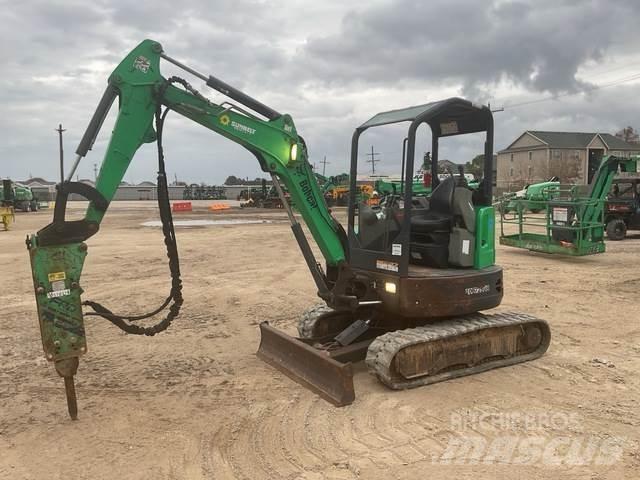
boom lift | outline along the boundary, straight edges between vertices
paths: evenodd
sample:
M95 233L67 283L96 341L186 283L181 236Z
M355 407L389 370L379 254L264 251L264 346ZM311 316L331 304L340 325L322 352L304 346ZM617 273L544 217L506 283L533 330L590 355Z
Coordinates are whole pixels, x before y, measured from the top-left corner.
M100 315L129 333L153 335L167 328L180 310L182 299L178 257L166 188L162 147L162 130L166 114L170 109L245 147L255 155L263 171L269 173L286 209L294 234L325 306L309 310L299 323L304 339L294 339L262 323L259 356L341 406L354 400L350 361L365 357L376 375L391 388L406 388L528 360L542 355L549 344L549 329L545 321L521 314L482 315L476 312L498 306L503 296L502 269L494 264L494 212L490 204L492 184L486 182L476 196L447 178L434 189L429 205L414 206L411 188L416 128L426 122L434 131L432 151L437 165L438 137L486 131L486 178L491 175L493 125L490 109L457 98L377 115L357 129L353 137L348 232L331 215L308 162L306 146L290 116L278 112L212 76L206 77L165 54L160 44L146 39L125 57L109 78L108 86L77 149L77 158L65 182L58 186L53 222L27 238L44 353L65 381L69 413L76 419L77 409L73 379L86 346L83 315ZM117 188L139 146L157 140L159 164L158 199L172 278L171 292L161 307L144 316L117 315L98 303L81 300L80 276L87 251L86 240L97 232ZM403 196L390 199L384 206L374 208L356 201L357 148L359 135L368 128L396 122L410 122ZM95 187L70 181L80 161L91 148L114 99L119 98L118 116ZM212 103L179 77L165 78L160 75L160 59L171 62L242 105ZM301 227L284 197L285 186L326 261L325 269L317 262ZM66 201L72 192L91 200L83 220L65 220ZM143 327L134 322L155 315L168 306L169 314L155 326ZM424 326L429 321L446 317L450 319ZM83 314L83 304L95 310Z
M500 244L548 253L573 256L597 254L605 252L604 234L605 230L605 203L615 176L620 168L624 172L637 172L638 156L628 158L613 156L604 156L585 196L579 186L562 186L556 182L552 182L537 191L538 197L535 202L525 197L503 199L500 208L501 214L501 227ZM505 226L510 224L517 227L517 233L505 233ZM544 210L544 217L527 215L527 209L535 213ZM530 208L535 204L536 209Z

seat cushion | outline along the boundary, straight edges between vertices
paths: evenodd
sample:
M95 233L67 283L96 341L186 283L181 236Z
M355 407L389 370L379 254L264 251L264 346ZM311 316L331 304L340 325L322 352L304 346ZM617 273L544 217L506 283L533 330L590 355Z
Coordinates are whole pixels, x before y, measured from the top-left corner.
M411 226L412 232L425 233L446 231L450 231L451 227L452 219L451 215L444 215L430 212L419 216L412 216L411 221Z

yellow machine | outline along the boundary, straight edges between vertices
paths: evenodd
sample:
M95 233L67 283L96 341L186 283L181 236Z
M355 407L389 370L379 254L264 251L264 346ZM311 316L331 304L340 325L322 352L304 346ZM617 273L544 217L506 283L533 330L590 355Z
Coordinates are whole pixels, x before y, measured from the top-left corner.
M5 231L9 230L9 226L15 221L14 198L11 180L3 180L0 192L0 221L3 225Z
M15 221L14 207L10 206L0 206L0 218L5 230L9 230L10 225Z

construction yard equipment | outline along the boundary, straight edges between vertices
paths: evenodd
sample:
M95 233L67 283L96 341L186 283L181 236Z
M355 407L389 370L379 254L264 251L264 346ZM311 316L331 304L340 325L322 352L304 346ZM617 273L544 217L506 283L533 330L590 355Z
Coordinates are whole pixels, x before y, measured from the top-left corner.
M402 194L404 181L397 176L396 178L378 178L374 184L374 191L381 197L389 195L395 195ZM414 176L412 190L414 197L430 197L432 190L432 176L431 172L425 171L421 171ZM454 174L437 174L440 182L448 177L452 176L458 184L465 182L466 187L472 190L477 190L479 186L479 182L473 178L473 175L460 173Z
M183 200L222 200L226 199L223 187L202 185L196 184L192 184L185 187L183 191Z
M323 194L325 202L329 208L334 206L343 207L348 205L350 190L350 182L348 173L344 173L334 176L326 177L314 172L314 175ZM360 202L364 202L369 205L373 205L378 203L378 199L374 193L374 187L369 183L361 183L357 185L356 201Z
M605 221L607 238L611 240L620 240L624 239L628 230L640 230L640 174L636 173L629 173L614 179L613 183L613 187L607 199L605 206Z
M254 154L264 172L269 173L291 223L291 227L324 305L309 309L299 321L300 338L291 337L263 322L258 356L339 406L354 401L351 361L365 360L371 372L392 389L409 388L535 359L547 350L551 333L545 320L518 313L482 314L477 312L499 306L504 293L502 268L495 264L495 219L491 181L482 182L475 192L450 177L440 182L432 169L434 184L428 207L413 197L413 177L416 129L424 123L432 129L433 169L437 168L439 138L471 133L485 133L484 178L493 178L493 118L490 109L458 97L378 114L354 130L352 144L347 230L332 216L309 163L307 149L290 116L278 112L216 78L203 75L165 54L160 44L147 39L127 55L109 78L108 86L77 149L77 160L57 192L53 222L27 238L44 353L65 381L70 417L77 418L74 382L80 356L86 352L84 315L99 315L128 333L152 336L168 328L183 303L177 248L169 202L162 144L164 119L171 110L237 143ZM87 250L85 240L96 234L114 194L139 146L155 141L158 148L158 200L172 281L171 291L162 306L144 315L119 315L94 301L82 301L81 272ZM402 174L405 181L400 195L389 195L383 204L374 207L357 200L358 142L364 130L394 123L409 123ZM90 149L116 97L119 111L95 187L71 181L79 162ZM241 105L211 102L180 77L163 78L160 73L161 58L192 74ZM67 199L72 192L91 200L83 220L65 220ZM305 223L326 262L324 268L318 262L298 219ZM159 323L145 328L138 321L160 313L166 307L170 311ZM286 188L300 216L295 215L282 189Z
M3 229L6 231L10 229L10 225L15 221L15 213L13 207L5 206L0 206L0 220L3 225Z
M14 192L11 181L6 179L2 181L2 190L0 190L0 221L3 225L4 231L9 230L11 223L15 222L14 199Z
M541 252L574 256L592 255L605 252L604 234L605 230L605 202L615 176L620 168L624 172L636 172L638 157L627 158L612 156L604 156L586 195L580 186L561 186L554 183L540 189L539 200L535 201L536 209L540 208L544 212L540 215L528 214L531 209L531 200L525 197L515 198L503 198L499 210L506 213L501 214L501 227L500 244ZM517 233L505 233L505 225L517 226Z
M6 188L12 190L12 204L15 210L26 212L38 211L39 204L31 188L14 182L9 182L6 187L4 184L0 186L0 198L4 197L4 192Z
M263 184L261 188L253 190L244 190L241 194L241 198L246 198L246 201L240 204L240 208L256 208L279 209L284 208L282 201L274 186L267 186L265 181L263 179ZM288 196L288 192L284 192L288 202L290 203L290 197Z
M520 206L525 211L529 211L533 213L538 213L546 208L545 202L553 199L558 195L560 187L560 182L558 177L552 177L549 181L542 182L528 185L520 191L507 193L500 199L500 213L508 213L516 211L516 205Z

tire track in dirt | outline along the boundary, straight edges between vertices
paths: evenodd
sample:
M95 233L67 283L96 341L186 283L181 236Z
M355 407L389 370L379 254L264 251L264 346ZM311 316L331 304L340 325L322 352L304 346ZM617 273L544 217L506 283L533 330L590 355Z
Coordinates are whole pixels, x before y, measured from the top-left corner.
M283 478L288 479L324 477L330 475L340 478L359 478L361 471L391 471L405 465L426 461L441 453L451 432L443 422L427 415L422 415L417 407L403 404L400 398L390 398L386 392L366 396L351 406L338 409L314 396L306 394L288 401L284 400L252 407L250 412L244 420L231 423L218 431L214 442L210 442L203 450L203 470L217 472L220 478L257 479Z

